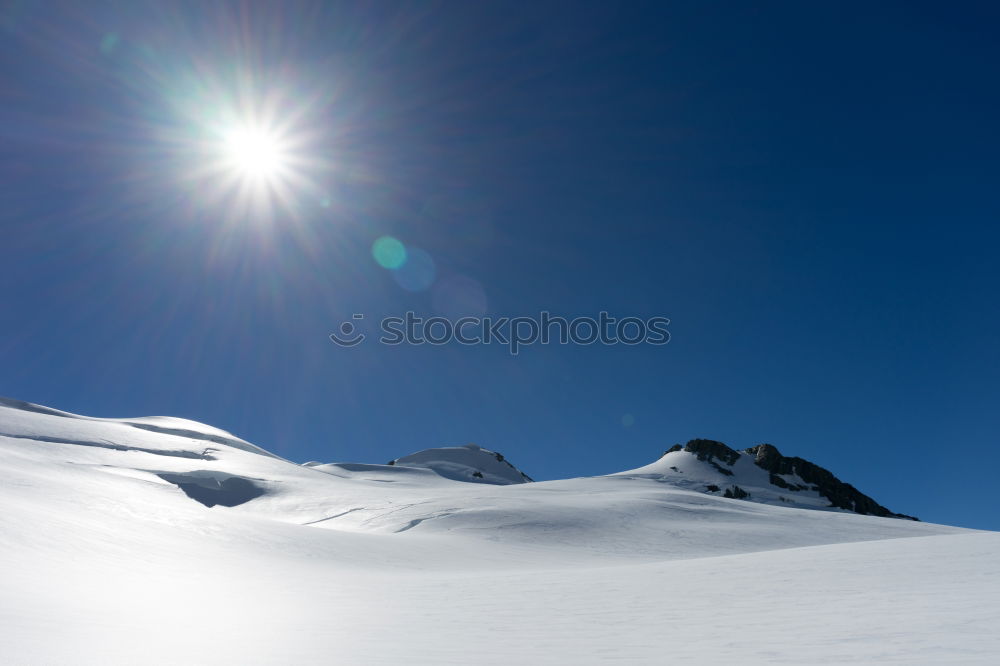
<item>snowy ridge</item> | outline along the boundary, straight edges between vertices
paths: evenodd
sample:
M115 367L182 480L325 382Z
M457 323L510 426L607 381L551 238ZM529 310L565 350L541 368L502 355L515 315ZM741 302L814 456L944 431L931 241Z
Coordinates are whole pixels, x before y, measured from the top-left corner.
M686 483L669 468L709 475L695 453L678 451L644 468L610 476L529 483L449 478L427 463L473 461L459 475L489 459L509 470L492 452L456 446L390 464L293 464L215 428L173 419L92 419L6 400L0 412L0 651L6 663L251 663L330 663L332 644L339 664L466 664L472 651L480 663L664 663L666 645L670 660L800 662L803 654L820 655L833 662L986 663L1000 648L994 625L1000 621L1000 535L837 510L805 510L784 502L737 501ZM768 473L743 454L730 466L736 478L746 466Z
M0 397L0 408L6 408L12 411L5 411L5 421L0 423L0 434L4 434L3 427L4 423L30 428L31 419L18 418L17 412L59 417L75 421L85 421L107 424L112 427L106 430L94 430L114 434L120 432L115 426L123 426L191 439L220 444L267 456L276 457L272 454L223 430L183 418L159 416L128 418L99 418L78 415L10 398ZM70 422L57 425L51 421L45 421L48 430L69 433L71 438L76 429L77 424Z
M516 468L499 453L483 449L473 443L460 447L446 447L427 449L390 461L385 465L358 463L321 463L313 461L304 463L305 467L342 477L358 472L367 472L376 476L387 475L395 479L403 479L408 473L413 479L429 473L437 478L463 482L497 485L506 485L532 482L531 478Z
M676 486L729 498L815 509L839 510L868 515L916 520L911 516L892 512L852 486L837 479L831 472L800 458L783 456L773 445L763 444L741 451L735 450L718 441L695 438L684 445L674 445L655 463L619 474L658 479Z
M462 447L447 447L427 449L391 461L387 464L409 467L427 468L446 478L454 480L502 485L532 482L531 478L508 462L502 454L483 449L473 443Z

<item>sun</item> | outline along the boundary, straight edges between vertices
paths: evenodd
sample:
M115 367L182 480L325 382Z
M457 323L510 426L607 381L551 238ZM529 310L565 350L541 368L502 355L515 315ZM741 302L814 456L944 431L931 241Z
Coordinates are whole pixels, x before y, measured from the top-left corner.
M288 152L280 137L276 133L265 128L246 125L234 127L224 132L221 148L224 166L231 174L247 180L262 183L273 182L288 170Z
M185 204L207 212L222 225L242 226L248 224L268 229L275 223L287 224L301 219L312 206L329 207L328 182L334 167L326 149L327 131L310 105L281 90L228 92L215 90L219 83L186 95L176 111L177 121L160 139L168 149L176 180L185 189Z

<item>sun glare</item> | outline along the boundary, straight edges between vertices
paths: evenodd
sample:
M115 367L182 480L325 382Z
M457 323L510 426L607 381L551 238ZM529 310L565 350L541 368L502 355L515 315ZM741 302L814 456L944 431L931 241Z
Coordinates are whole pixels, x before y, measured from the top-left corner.
M266 182L279 176L286 166L286 155L279 138L265 129L250 127L238 127L225 134L223 145L226 164L236 174L247 179Z
M311 106L281 90L255 91L246 83L247 90L229 91L211 78L191 93L178 97L177 122L161 139L170 147L178 179L187 189L190 204L221 217L227 223L252 223L266 229L269 223L296 219L313 203L316 207L330 205L325 182L331 171L331 162L322 155L323 132L313 121Z

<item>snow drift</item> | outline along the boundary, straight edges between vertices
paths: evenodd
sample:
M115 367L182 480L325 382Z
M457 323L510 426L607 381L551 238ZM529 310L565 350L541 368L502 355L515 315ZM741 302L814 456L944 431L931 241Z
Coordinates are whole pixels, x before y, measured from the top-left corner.
M217 428L172 418L94 419L7 399L0 407L0 653L6 663L346 663L350 664L547 663L666 663L675 661L989 663L1000 647L993 628L1000 619L1000 535L855 512L834 505L806 476L765 469L750 452L724 464L682 447L646 467L609 476L534 483L491 451L469 447L433 449L394 460L392 465L292 463ZM725 497L726 483L747 491L751 500ZM773 484L770 475L806 488L795 491Z

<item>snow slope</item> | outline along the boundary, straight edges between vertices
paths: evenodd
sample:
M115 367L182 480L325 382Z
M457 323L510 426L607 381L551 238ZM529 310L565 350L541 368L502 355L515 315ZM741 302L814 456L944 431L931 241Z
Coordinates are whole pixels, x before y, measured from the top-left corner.
M1000 534L893 519L735 500L686 488L668 475L644 468L613 476L530 483L468 483L447 478L432 466L341 464L303 466L291 463L218 429L175 419L92 419L7 400L0 407L0 661L12 664L248 663L440 664L489 663L670 663L696 659L703 663L991 663L1000 646L993 628L1000 619Z

